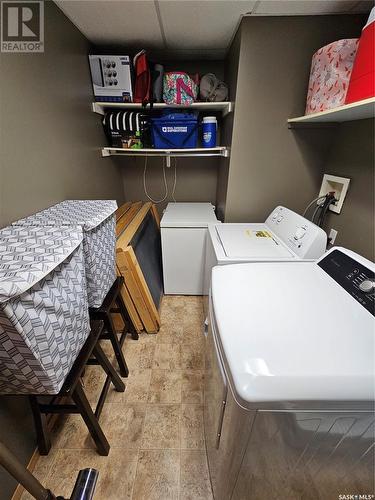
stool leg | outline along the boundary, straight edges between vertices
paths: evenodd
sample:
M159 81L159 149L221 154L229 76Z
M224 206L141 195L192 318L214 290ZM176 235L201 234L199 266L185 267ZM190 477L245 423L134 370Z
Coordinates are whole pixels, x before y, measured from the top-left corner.
M105 354L98 343L93 349L93 353L98 361L105 371L110 378L117 392L125 392L125 386Z
M99 454L106 457L109 453L110 446L101 428L99 423L92 410L90 405L84 392L80 381L78 381L71 396L88 428L89 431L96 445Z
M51 448L51 443L49 431L48 429L46 415L41 412L40 409L37 397L35 396L29 396L29 400L33 416L36 432L37 440L37 444L40 455L48 455Z
M120 310L121 315L125 324L125 326L129 331L131 333L132 339L137 340L138 340L139 336L136 330L130 317L126 307L122 296L120 292L116 297L116 302Z
M126 377L128 376L129 372L122 350L122 346L120 344L110 312L105 316L105 325L106 329L111 341L113 348L119 367L121 376Z

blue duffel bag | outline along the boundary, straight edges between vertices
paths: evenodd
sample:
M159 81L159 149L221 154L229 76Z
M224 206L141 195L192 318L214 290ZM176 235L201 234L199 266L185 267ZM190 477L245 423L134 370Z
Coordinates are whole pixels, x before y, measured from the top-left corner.
M154 148L161 149L181 149L196 148L198 139L198 117L196 113L178 112L161 115L163 116L151 119L152 127L152 138Z

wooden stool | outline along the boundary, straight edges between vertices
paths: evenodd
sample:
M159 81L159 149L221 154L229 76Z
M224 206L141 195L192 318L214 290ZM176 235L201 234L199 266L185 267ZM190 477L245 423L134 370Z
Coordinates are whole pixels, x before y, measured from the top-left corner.
M102 305L98 308L90 308L89 311L91 320L100 320L104 322L104 328L100 338L110 340L115 354L120 371L121 377L128 377L129 371L122 351L122 347L128 331L131 333L133 339L138 340L138 334L134 327L127 310L121 294L121 288L124 282L124 278L118 276L105 298ZM120 313L122 317L125 326L119 340L114 324L111 313Z
M100 346L99 341L104 326L102 321L91 321L91 332L72 367L59 394L52 396L52 401L46 404L40 401L41 395L30 395L29 398L33 414L37 437L38 450L41 455L47 455L51 447L50 433L48 428L46 414L81 414L96 445L98 453L105 456L109 453L110 446L98 422L108 390L109 385L108 381L112 382L117 392L124 392L125 386ZM107 374L107 380L103 387L95 412L93 412L82 387L81 377L87 363L93 354ZM64 401L60 402L63 397Z

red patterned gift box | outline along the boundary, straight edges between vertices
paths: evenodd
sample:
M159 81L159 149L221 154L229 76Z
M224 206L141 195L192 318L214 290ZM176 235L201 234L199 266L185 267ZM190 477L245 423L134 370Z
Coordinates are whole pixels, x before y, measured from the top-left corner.
M341 39L321 48L313 55L308 90L305 114L316 113L340 106L344 104L355 57L358 46L358 39Z

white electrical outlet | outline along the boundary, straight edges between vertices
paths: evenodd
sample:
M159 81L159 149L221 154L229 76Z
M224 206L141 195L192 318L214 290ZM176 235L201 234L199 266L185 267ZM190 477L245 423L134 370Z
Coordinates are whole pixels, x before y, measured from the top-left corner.
M324 174L319 196L324 196L330 192L334 192L337 200L336 202L331 204L328 209L336 213L340 213L349 185L350 179L327 174Z
M334 230L336 229L331 228L328 238L328 239L330 245L334 245L338 232L338 231Z

